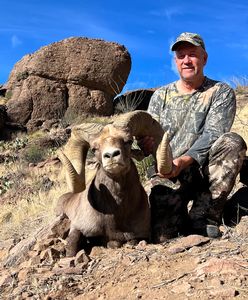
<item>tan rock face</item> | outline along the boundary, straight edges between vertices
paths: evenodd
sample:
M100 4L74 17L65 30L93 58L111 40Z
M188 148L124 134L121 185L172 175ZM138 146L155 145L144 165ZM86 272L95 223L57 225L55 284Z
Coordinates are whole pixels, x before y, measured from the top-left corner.
M112 115L113 111L113 100L114 96L120 93L127 79L131 66L131 61L130 56L125 47L115 43L106 42L102 40L96 40L84 38L69 38L44 47L32 54L24 56L14 67L9 77L7 85L7 92L11 97L7 104L7 113L10 120L32 128L39 127L46 120L62 118L68 110L78 114Z

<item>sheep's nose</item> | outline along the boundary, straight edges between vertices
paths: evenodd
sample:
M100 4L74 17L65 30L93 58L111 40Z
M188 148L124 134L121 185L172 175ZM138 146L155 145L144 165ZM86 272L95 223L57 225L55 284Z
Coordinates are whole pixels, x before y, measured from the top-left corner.
M103 158L108 159L113 158L119 155L120 155L120 150L115 150L111 152L106 152L103 154Z

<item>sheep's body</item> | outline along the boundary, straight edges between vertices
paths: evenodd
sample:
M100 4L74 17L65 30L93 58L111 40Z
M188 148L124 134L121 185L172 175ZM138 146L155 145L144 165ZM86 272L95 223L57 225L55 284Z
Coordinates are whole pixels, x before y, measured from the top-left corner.
M68 185L73 192L62 195L59 201L57 212L66 214L71 222L70 231L67 240L67 255L71 256L76 254L81 233L85 238L96 237L102 237L107 242L114 241L120 244L130 240L148 239L150 235L150 210L148 197L140 181L136 167L131 157L132 153L131 147L133 140L133 135L140 132L139 126L142 126L149 136L149 130L157 136L156 143L157 148L163 135L163 131L152 117L144 112L137 114L135 111L133 114L122 117L120 123L107 125L101 129L99 133L90 137L88 130L96 127L88 124L83 126L76 127L72 132L72 136L68 144L68 156L63 154L61 159L67 169L68 181ZM87 148L91 147L99 164L94 178L85 186L85 174L84 167ZM145 127L141 120L145 120ZM159 148L164 149L168 147L163 146Z
M86 185L86 189L79 193L67 193L60 198L57 212L66 214L71 222L70 232L68 238L67 256L75 255L77 251L77 245L81 234L85 237L102 237L106 242L115 241L121 244L130 240L148 239L150 232L150 211L148 199L143 187L140 182L138 173L135 165L131 157L131 143L126 143L125 134L118 129L118 136L115 130L115 137L110 137L110 131L105 139L103 133L97 143L97 147L101 146L97 157L100 163L97 168L95 177ZM115 153L112 158L110 153Z
M126 175L118 181L107 176L105 171L100 167L97 172L95 178L88 184L83 192L75 194L71 193L66 194L61 198L63 210L59 213L65 213L71 221L71 231L79 230L85 237L95 237L99 236L104 237L106 241L117 240L115 241L123 242L134 239L145 239L149 238L150 228L150 210L147 196L139 180L138 174L134 164L132 162L130 170Z

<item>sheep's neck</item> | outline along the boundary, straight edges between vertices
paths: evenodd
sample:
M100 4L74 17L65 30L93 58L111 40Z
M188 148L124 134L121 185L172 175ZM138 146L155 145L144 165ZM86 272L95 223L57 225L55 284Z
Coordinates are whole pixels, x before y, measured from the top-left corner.
M99 198L100 201L113 201L118 204L119 204L127 199L131 196L133 196L134 191L132 190L138 188L140 184L139 183L139 179L137 171L134 165L132 163L130 170L125 174L121 176L113 178L107 175L105 171L101 167L97 173L94 182L94 187L95 191L94 194L95 198Z

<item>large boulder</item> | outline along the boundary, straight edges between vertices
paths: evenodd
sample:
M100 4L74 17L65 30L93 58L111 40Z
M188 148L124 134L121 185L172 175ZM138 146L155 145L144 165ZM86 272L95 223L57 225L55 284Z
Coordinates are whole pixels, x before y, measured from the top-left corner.
M43 47L34 53L24 56L14 67L9 77L7 84L7 93L10 98L7 104L7 112L9 121L25 125L30 129L41 126L46 120L61 119L67 112L72 116L75 114L92 115L111 115L113 112L113 98L120 93L126 81L130 71L131 65L131 59L129 54L125 47L118 44L97 39L79 38L69 38Z

